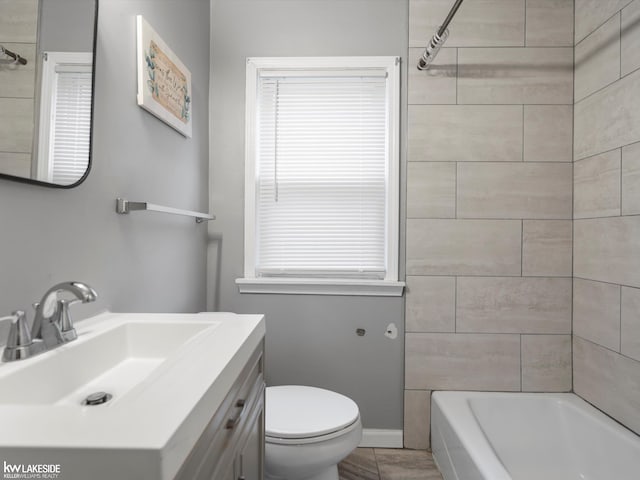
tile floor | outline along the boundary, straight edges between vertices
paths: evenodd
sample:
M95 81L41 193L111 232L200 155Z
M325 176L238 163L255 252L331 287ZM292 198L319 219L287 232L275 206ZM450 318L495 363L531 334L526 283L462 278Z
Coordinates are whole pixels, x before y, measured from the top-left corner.
M358 448L349 456L338 465L340 480L442 480L442 476L436 467L430 452L418 450Z

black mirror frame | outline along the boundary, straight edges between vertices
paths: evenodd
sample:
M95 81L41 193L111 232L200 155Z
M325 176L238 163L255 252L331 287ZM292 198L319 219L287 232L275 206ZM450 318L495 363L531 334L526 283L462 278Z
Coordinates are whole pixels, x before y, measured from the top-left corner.
M23 183L57 189L70 189L78 186L85 181L91 171L93 158L93 142L94 120L95 88L95 80L97 40L98 15L99 7L99 0L95 0L95 12L94 21L92 63L93 61L92 76L91 107L91 128L89 142L89 156L87 168L82 177L72 184L66 185L56 184L33 179L0 173L0 179L8 180Z

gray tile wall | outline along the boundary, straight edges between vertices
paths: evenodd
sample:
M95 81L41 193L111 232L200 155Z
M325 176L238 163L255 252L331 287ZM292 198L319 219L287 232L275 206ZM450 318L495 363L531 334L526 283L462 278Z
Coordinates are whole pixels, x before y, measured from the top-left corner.
M570 391L571 373L573 118L573 0L478 0L463 3L451 26L451 36L428 72L417 71L414 63L452 4L450 0L410 0L409 82L407 200L407 270L405 380L405 447L426 448L429 444L429 397L432 390ZM640 174L640 165L628 160L629 197L635 196L634 208L640 208L640 191L631 185ZM583 202L589 209L604 208L609 204L586 198ZM629 350L640 354L640 343L627 345ZM587 174L586 183L599 181L596 174ZM628 305L640 300L629 296Z
M16 2L0 1L0 43L8 49L17 53L27 60L27 65L14 65L8 57L0 55L0 83L0 140L0 172L29 177L30 169L34 120L34 98L38 5L38 0L23 0Z
M576 35L574 173L574 277L573 316L573 376L575 392L636 432L640 433L640 296L640 56L640 0L575 0Z

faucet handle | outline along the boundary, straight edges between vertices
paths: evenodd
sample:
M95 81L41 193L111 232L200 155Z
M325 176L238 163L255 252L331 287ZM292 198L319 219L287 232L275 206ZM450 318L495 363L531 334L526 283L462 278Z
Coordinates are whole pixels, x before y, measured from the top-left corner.
M69 305L80 302L78 300L72 301L62 300L58 300L57 307L58 308L57 312L59 320L59 325L60 333L63 338L66 342L74 340L77 338L77 334L72 322L69 311Z
M31 345L32 340L27 321L25 312L19 310L12 312L12 315L4 318L11 320L11 327L7 341L7 347L11 348Z
M6 345L2 357L2 361L5 362L22 359L32 355L34 352L38 351L38 345L34 345L25 314L23 311L14 311L11 316L5 318L11 319L11 327Z

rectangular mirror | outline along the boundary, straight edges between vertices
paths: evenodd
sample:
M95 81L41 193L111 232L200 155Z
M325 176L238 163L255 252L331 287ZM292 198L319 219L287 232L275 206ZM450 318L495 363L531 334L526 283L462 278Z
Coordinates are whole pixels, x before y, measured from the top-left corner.
M98 0L6 0L0 2L0 124L0 178L61 188L71 188L81 183L89 172L91 161L91 135L93 92L93 73Z

